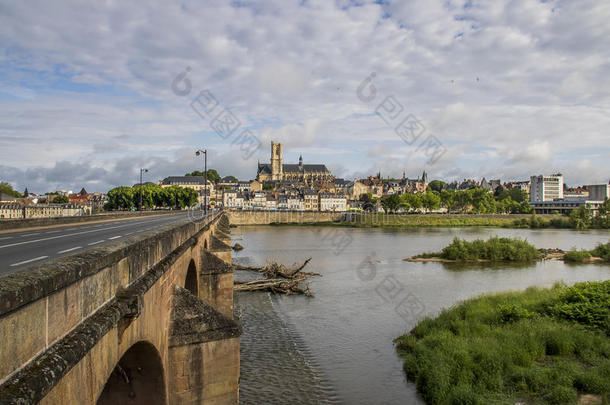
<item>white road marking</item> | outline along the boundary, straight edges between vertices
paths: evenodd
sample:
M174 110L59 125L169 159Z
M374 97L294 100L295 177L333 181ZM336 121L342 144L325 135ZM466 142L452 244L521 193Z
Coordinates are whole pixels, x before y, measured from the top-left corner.
M56 230L54 231L49 231L45 233L56 233L60 232L60 230Z
M1 238L0 239L1 240L12 239L12 237L3 237Z
M104 240L100 240L100 241L93 242L88 244L90 246L98 244L104 242Z
M127 236L132 234L135 232L128 232L130 233L126 233L125 236Z
M25 237L32 236L40 234L40 232L36 233L34 233L23 235L21 235L21 237Z
M101 229L93 229L85 231L72 233L49 237L32 240L23 242L14 243L6 245L0 246L0 249L26 244L44 241L61 238L77 235L85 234L93 232L105 231L106 230L121 228L134 225L132 224L123 224L125 225L120 225L112 227Z
M119 236L110 237L107 239L112 240L116 239L121 238L121 235L117 235Z
M17 266L35 261L40 260L47 258L49 257L47 256L42 256L35 258L31 259L16 263L9 265L12 266Z
M77 246L72 248L67 249L57 252L59 254L65 253L76 250L81 248L81 246Z

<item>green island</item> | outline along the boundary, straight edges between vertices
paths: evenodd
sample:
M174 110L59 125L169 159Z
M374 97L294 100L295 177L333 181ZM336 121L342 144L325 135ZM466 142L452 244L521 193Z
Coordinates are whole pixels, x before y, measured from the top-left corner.
M535 247L524 240L517 238L510 238L492 237L487 240L478 239L471 241L467 241L457 237L453 239L452 243L444 248L439 252L420 254L404 260L407 261L437 261L456 262L460 261L467 262L488 261L493 262L498 261L521 262L525 262L537 260L543 257L543 253Z
M610 262L610 242L605 244L599 244L595 249L589 250L578 250L574 249L568 252L566 252L563 258L565 262L580 263L594 262L597 261Z
M395 339L397 351L404 361L404 370L408 379L415 383L418 391L428 404L513 404L517 403L538 404L607 404L610 398L610 281L578 283L571 287L561 284L545 289L532 287L522 292L510 292L483 296L468 300L442 312L438 317L422 319L410 332Z
M610 243L600 244L593 250L573 250L566 252L560 249L538 249L524 240L517 238L503 238L495 236L487 240L477 239L470 242L457 237L453 239L452 243L444 248L439 252L423 253L402 260L412 262L526 262L544 259L549 260L562 260L573 263L606 262L610 262Z

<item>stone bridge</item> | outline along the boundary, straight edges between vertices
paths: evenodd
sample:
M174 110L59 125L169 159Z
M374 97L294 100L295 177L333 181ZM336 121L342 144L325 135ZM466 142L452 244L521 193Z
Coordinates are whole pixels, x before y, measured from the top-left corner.
M220 211L205 218L194 218L119 242L0 278L0 404L234 404L238 403L239 356L240 327L233 319L233 280L228 217Z

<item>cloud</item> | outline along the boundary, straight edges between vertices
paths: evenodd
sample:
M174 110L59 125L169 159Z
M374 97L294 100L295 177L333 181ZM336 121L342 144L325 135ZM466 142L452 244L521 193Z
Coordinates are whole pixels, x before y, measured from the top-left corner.
M3 153L2 179L24 187L27 183L67 188L82 182L99 191L123 181L129 183L140 165L155 165L159 178L184 171L197 164L192 155L194 148L207 147L224 173L250 178L256 174L256 159L268 161L269 140L284 142L288 160L302 153L308 162L326 164L345 175L383 173L416 177L425 167L433 178L484 177L527 178L533 173L563 170L568 182L586 182L608 178L607 135L610 130L610 25L610 8L602 0L552 1L506 0L483 2L413 0L408 2L330 2L322 0L280 2L271 0L228 2L219 0L171 2L153 1L144 6L127 2L99 2L88 4L71 0L45 1L3 3L0 10L0 149ZM191 99L202 89L211 90L223 108L228 108L263 141L263 148L245 162L231 140L219 137L189 106ZM376 106L390 94L448 149L440 161L430 165L415 145L405 145L391 127L374 114ZM366 104L356 97L357 86L374 71L377 99ZM188 66L192 92L182 98L171 91L171 81Z

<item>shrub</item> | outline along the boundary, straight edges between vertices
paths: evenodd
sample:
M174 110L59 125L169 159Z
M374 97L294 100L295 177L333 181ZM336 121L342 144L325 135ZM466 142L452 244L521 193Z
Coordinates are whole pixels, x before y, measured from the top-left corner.
M523 292L488 295L466 301L448 310L444 310L435 319L427 318L418 323L411 333L397 338L395 342L404 361L404 369L408 379L415 382L418 390L428 404L475 404L524 402L531 403L576 404L578 392L600 395L606 399L610 394L610 339L603 333L610 318L610 281L581 283L568 287L560 283L549 289L530 288Z
M549 404L557 405L572 404L576 403L578 395L575 389L570 387L560 386L556 386L547 394L545 399L547 400Z
M606 261L610 261L610 242L605 244L600 244L594 249L591 252L592 255L603 259Z
M440 257L449 260L463 260L461 261L474 260L507 261L531 261L539 258L540 254L537 249L526 241L516 238L508 238L492 237L486 241L479 239L472 241L466 241L456 237L451 244L444 248L440 253Z
M571 250L564 255L564 259L566 262L570 262L583 263L589 261L591 257L591 255L588 251L584 250Z

